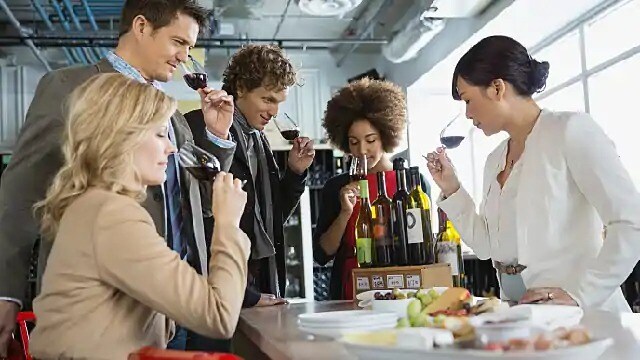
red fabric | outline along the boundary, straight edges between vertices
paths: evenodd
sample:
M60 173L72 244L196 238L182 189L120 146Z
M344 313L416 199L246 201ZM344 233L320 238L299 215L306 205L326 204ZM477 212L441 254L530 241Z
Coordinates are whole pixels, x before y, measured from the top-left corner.
M346 300L353 300L354 296L352 270L358 267L357 258L355 252L355 226L360 208L360 201L358 201L354 207L352 214L347 224L343 238L344 244L343 249L346 253L342 276L342 298ZM385 177L387 196L391 198L395 193L397 189L396 183L395 172L392 170L385 172ZM369 188L369 198L371 204L377 199L377 177L376 173L367 174L367 180Z
M146 347L128 355L128 360L187 360L191 359L196 360L241 360L243 359L233 354L225 353L211 353L191 351L165 350L148 347Z
M35 322L35 316L33 312L19 312L17 316L16 322L20 333L21 341L19 342L14 339L10 339L9 344L8 351L8 355L7 359L12 360L31 360L32 358L29 352L29 335L27 326L27 322Z

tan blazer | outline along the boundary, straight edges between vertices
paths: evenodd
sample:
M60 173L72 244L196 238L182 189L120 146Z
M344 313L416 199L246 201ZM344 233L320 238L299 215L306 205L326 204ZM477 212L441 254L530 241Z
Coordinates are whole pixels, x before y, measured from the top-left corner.
M26 293L30 254L39 232L38 223L33 216L32 205L44 198L51 180L61 167L64 161L61 149L64 114L63 107L69 94L76 88L92 76L101 73L111 73L116 71L107 60L102 60L96 64L70 67L49 72L40 80L13 152L11 161L2 175L0 190L0 297L23 299ZM207 268L202 260L208 257L202 226L194 227L199 217L211 217L210 213L202 214L199 186L192 187L189 174L181 167L181 177L184 218L183 235L193 251L189 260L199 272ZM147 198L143 205L150 214L159 234L166 234L164 196L160 185L147 188ZM235 148L222 148L209 141L204 141L197 144L218 157L223 170L227 171L231 165ZM186 141L193 139L193 135L182 115L177 110L171 119L175 131L178 148ZM39 273L44 269L50 248L47 241L40 248ZM199 184L206 188L210 184Z
M94 188L88 191L73 202L64 215L45 270L41 294L33 301L37 324L31 336L31 351L34 357L41 359L61 358L126 359L128 354L144 346L165 347L173 331L173 324L169 318L202 335L215 338L230 338L235 330L246 285L248 257L250 253L250 241L238 227L216 224L212 238L213 244L208 278L201 276L175 252L168 248L163 238L157 233L152 219L142 206L129 197Z

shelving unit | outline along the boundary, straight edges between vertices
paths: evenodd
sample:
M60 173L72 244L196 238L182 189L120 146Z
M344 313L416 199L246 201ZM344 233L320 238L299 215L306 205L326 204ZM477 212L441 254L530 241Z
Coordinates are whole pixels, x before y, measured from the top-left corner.
M335 175L347 171L344 162L344 155L325 144L319 144L314 146L316 153L314 161L309 169L309 176L307 182L307 188L301 198L300 203L288 223L285 233L285 241L287 252L287 290L285 296L293 298L305 298L319 300L328 300L328 289L330 278L331 264L323 267L313 264L313 252L312 237L316 227L316 222L320 209L321 193L326 181ZM272 147L278 165L281 169L285 169L288 156L291 145L281 145Z

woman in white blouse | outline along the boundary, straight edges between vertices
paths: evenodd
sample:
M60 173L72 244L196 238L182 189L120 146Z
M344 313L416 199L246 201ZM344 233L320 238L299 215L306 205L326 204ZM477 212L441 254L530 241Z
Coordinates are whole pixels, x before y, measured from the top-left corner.
M504 36L491 36L480 41L460 59L455 69L452 82L453 98L466 102L466 116L488 136L504 131L510 136L489 155L485 166L483 199L478 214L471 196L460 184L453 166L442 147L427 156L428 168L444 196L438 203L457 227L463 239L481 259L492 258L500 279L503 298L524 303L537 302L574 305L618 311L631 311L619 288L640 258L640 195L622 164L611 141L588 114L575 112L554 112L540 108L531 96L544 88L550 64L532 59L525 48L515 40ZM602 234L603 224L607 229L604 241Z

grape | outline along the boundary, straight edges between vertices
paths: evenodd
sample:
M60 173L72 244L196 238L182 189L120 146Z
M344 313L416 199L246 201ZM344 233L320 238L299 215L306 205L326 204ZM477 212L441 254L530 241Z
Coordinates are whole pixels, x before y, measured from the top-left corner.
M407 317L411 320L419 315L422 309L421 302L421 301L417 299L413 299L409 304L407 307Z
M440 295L435 289L431 289L428 291L428 295L434 300L439 298L440 296Z
M429 326L429 316L421 312L418 316L413 319L411 323L413 327L425 327Z
M409 321L408 318L404 317L403 317L399 319L396 327L398 328L402 328L409 327L411 326Z
M425 307L429 305L433 302L433 300L431 296L427 294L424 294L420 299L423 307Z

